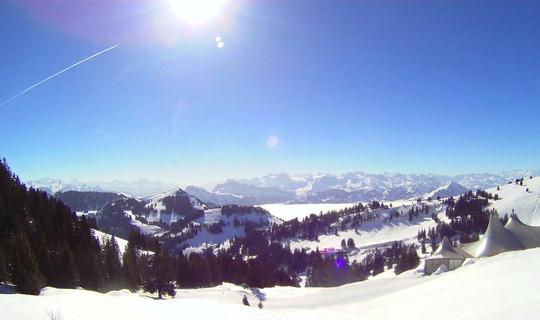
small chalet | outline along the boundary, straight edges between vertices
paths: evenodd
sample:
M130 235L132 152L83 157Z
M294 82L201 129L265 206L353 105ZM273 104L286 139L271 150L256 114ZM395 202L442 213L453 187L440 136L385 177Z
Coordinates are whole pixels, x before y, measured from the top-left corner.
M466 257L456 251L451 244L448 238L444 237L442 241L441 245L430 257L426 258L425 263L425 274L429 275L438 270L441 265L445 265L449 271L454 270L458 268L462 265Z

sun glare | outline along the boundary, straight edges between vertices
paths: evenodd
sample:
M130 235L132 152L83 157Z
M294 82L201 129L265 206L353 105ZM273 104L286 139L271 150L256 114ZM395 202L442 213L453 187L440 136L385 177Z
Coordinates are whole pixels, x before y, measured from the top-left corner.
M200 24L212 19L219 15L224 4L226 0L170 0L169 2L172 9L176 16L180 19L190 24Z

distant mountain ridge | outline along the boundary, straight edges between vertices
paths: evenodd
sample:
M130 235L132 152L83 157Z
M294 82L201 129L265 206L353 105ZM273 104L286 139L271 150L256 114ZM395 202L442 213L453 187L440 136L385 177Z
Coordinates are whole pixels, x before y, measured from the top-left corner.
M434 174L410 174L394 173L372 174L361 172L351 172L340 175L318 174L290 175L286 173L272 174L260 178L244 179L230 179L221 184L216 185L211 191L196 187L188 186L186 191L195 195L203 201L211 202L217 205L229 204L235 201L239 204L254 205L279 202L284 203L327 203L368 202L374 200L390 201L421 198L454 196L470 190L484 189L504 184L518 177L539 175L540 171L522 171L504 171L504 176L486 173L482 174L468 174L453 176Z
M286 173L270 174L260 178L242 179L229 179L215 186L211 191L195 186L189 186L184 190L212 207L231 204L244 205L257 205L273 203L329 203L368 202L374 200L391 201L421 198L454 196L469 190L485 189L506 183L520 177L535 176L540 174L538 170L505 171L500 175L486 173L482 174L467 174L452 176L433 174L411 174L393 173L371 174L360 172L351 172L339 175L327 174L310 174L290 175ZM27 182L29 186L41 189L53 194L70 190L81 191L118 192L125 193L138 197L146 196L175 188L173 184L142 179L130 182L116 180L108 183L94 182L83 183L75 180L67 183L57 179L42 179Z
M176 184L164 182L159 180L140 179L132 181L113 180L108 182L98 181L82 182L75 180L68 182L58 179L46 178L24 182L27 186L42 190L51 195L53 195L59 192L72 191L85 191L108 192L123 193L138 197L144 197L160 193L177 187Z

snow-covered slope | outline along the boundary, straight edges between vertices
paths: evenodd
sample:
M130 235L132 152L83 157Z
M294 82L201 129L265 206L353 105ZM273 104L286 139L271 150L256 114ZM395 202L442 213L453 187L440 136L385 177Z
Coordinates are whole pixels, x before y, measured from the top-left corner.
M341 240L350 238L354 240L355 246L355 250L348 255L350 261L356 260L360 262L370 249L377 247L382 247L390 244L395 241L402 241L407 244L417 244L417 235L419 230L426 230L436 226L436 222L432 219L432 215L436 215L441 220L445 219L445 206L437 201L434 201L429 203L425 203L404 205L400 207L373 211L374 218L361 224L358 228L351 228L344 230L339 230L336 235L335 233L320 235L316 241L312 241L303 239L291 238L284 241L293 249L310 248L312 251L319 247L319 250L328 249L341 249ZM412 210L419 210L419 216L409 221L408 212ZM396 213L400 214L396 218ZM389 216L393 215L392 220Z
M186 218L195 218L198 214L202 214L203 210L207 209L206 205L194 196L188 194L179 188L175 188L166 192L143 198L134 198L125 196L115 201L104 206L99 219L99 227L108 230L117 235L122 235L127 236L132 228L130 226L136 226L143 232L147 234L162 234L164 231L157 224L165 224L170 225ZM117 218L125 215L130 221Z
M500 199L490 201L490 208L496 209L501 217L507 214L509 215L513 213L517 214L522 222L532 225L540 226L540 177L535 177L531 179L527 178L524 179L522 184L513 182L509 184L502 184L497 191L497 187L485 190L495 195L496 193Z
M169 224L181 220L185 214L182 209L191 210L203 210L207 209L206 204L202 202L197 198L187 193L180 188L176 188L171 190L140 199L146 203L146 207L151 209L150 213L145 217L148 222L157 222L162 221Z
M275 217L265 210L260 208L250 208L248 213L244 212L234 212L228 216L222 213L222 208L205 210L203 217L193 221L202 226L202 230L184 242L190 247L184 253L195 251L201 251L209 245L225 245L229 240L235 237L241 237L245 236L245 230L244 226L247 221L259 224L261 228L268 228L273 224L281 224L283 221ZM211 232L211 225L221 225L218 231Z
M15 320L48 320L53 315L66 319L167 319L181 314L183 318L212 319L387 319L431 319L435 317L447 319L536 319L540 313L540 294L537 289L540 285L540 278L536 275L540 262L540 248L521 251L504 253L490 258L484 258L451 272L418 278L408 272L398 277L382 278L350 284L335 288L301 288L283 287L267 288L253 291L229 284L224 284L215 288L178 290L175 299L159 300L145 293L131 293L127 290L115 291L104 294L82 290L46 288L39 297L17 294L0 294L3 318ZM244 294L248 297L251 307L242 306L241 301ZM257 308L258 299L256 294L263 299L264 309Z
M94 236L99 239L102 244L104 244L105 240L109 239L113 236L109 234L98 230L92 229L94 233ZM120 255L123 255L128 244L128 240L123 239L115 236L115 240L117 243L120 251Z

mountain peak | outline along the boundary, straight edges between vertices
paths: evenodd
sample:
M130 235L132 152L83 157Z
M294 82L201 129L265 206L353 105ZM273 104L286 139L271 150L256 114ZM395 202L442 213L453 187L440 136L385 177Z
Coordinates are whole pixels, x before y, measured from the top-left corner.
M467 192L469 189L463 186L456 182L452 181L451 181L446 184L442 186L441 186L433 191L428 193L423 196L425 198L430 198L434 199L438 197L443 198L451 197L452 196L456 196Z

